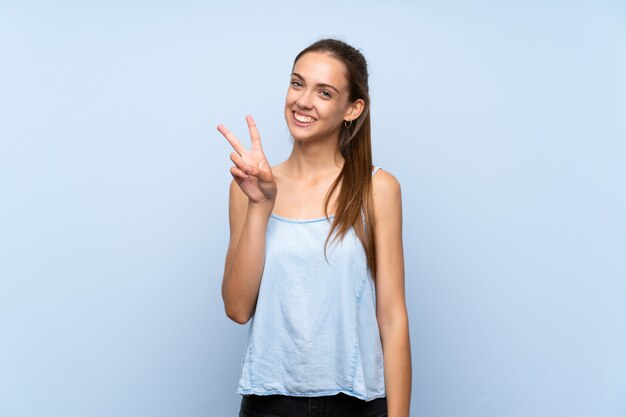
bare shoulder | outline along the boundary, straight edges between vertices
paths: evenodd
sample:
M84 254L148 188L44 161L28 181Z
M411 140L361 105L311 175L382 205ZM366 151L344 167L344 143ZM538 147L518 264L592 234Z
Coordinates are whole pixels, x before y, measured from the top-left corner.
M380 168L373 176L372 185L373 197L375 209L375 215L388 214L395 212L401 209L401 189L400 184L396 177L390 173Z

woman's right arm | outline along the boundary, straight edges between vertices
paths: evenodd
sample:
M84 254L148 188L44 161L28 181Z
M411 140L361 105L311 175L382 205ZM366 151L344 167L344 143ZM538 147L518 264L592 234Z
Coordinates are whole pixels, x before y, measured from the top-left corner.
M247 151L236 137L225 126L219 125L218 129L229 142L235 151L230 155L234 165L230 170L234 179L231 184L229 194L229 208L230 240L226 258L222 288L222 295L226 315L235 322L244 324L250 320L255 310L265 259L265 240L268 221L273 208L277 193L277 186L270 167L262 149L259 133L251 116L246 117L250 132L251 142L251 150Z
M222 296L226 313L229 318L240 324L246 324L254 313L265 259L265 242L267 223L273 208L273 203L260 204L249 201L248 197L244 194L234 179L230 184L229 199L229 209L230 239L226 258L224 274L222 285Z

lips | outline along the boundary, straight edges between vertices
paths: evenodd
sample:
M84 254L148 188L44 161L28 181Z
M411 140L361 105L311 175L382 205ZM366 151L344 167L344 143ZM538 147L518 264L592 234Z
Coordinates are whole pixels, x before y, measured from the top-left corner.
M313 117L301 114L294 111L295 112L292 112L294 120L296 121L298 125L305 126L311 125L313 123L318 119L313 118Z

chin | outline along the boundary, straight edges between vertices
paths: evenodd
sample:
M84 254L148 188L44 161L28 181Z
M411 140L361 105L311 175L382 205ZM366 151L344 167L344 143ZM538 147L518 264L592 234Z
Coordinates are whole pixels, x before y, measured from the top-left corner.
M289 129L290 131L290 135L293 139L294 141L301 142L305 142L310 141L315 139L314 135L302 133L304 132L294 131L293 129Z

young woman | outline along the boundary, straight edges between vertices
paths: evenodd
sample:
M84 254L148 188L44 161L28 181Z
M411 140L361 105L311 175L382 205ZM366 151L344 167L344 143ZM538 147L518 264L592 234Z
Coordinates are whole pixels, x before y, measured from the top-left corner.
M281 164L271 167L263 152L260 137L252 117L246 117L251 139L250 151L222 124L217 127L234 149L230 171L234 179L230 187L230 237L222 286L226 316L243 325L252 319L237 393L243 394L239 417L281 416L408 417L411 388L411 357L404 287L401 196L399 183L391 174L372 165L367 64L360 51L338 40L325 39L308 46L295 58L285 103L285 118L294 143L291 155Z

